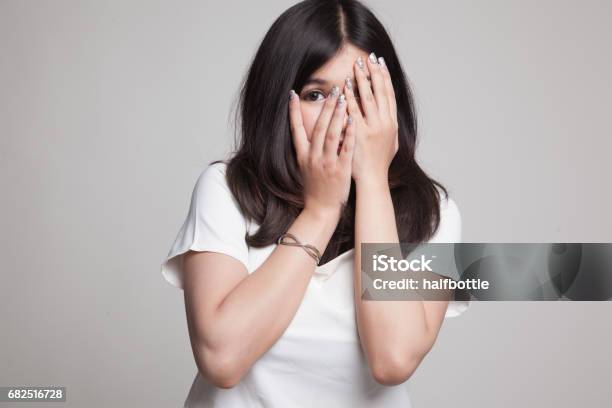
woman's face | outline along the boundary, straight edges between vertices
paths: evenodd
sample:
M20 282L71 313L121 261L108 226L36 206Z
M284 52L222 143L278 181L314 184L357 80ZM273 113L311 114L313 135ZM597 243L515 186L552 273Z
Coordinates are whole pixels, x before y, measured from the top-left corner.
M360 55L365 61L369 53L362 50L351 45L346 45L334 57L312 74L312 75L299 93L303 124L309 141L311 140L314 127L327 97L331 93L331 89L335 84L340 88L341 94L343 91L346 77L353 81L355 94L358 100L358 92L354 75L354 66L355 62ZM342 134L340 140L343 140L348 118L345 116Z

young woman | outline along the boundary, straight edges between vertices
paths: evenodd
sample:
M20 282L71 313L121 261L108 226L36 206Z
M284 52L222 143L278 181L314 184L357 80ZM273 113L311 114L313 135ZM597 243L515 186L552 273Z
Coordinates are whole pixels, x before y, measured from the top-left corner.
M198 371L184 407L410 407L406 383L433 345L445 316L459 315L468 305L451 299L444 301L361 301L360 244L370 242L460 242L461 220L458 208L442 185L428 177L415 161L416 119L411 92L388 34L370 10L356 0L306 0L288 9L272 24L254 58L240 96L241 139L237 152L227 161L214 161L202 171L193 191L189 213L162 267L163 276L172 284L183 289L191 344ZM279 244L277 239L287 232L306 247ZM280 243L294 242L286 237Z

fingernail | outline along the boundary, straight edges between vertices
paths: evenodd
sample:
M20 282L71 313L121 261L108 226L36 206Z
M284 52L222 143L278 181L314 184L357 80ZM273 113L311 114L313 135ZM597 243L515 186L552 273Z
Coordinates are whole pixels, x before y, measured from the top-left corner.
M383 57L379 57L378 60L379 64L384 67L386 67L386 65L385 61Z
M358 67L362 70L364 69L364 62L361 56L359 56L357 60Z
M339 95L339 87L335 85L334 85L331 90L331 95L335 97Z
M375 54L374 52L370 53L369 58L369 59L372 64L376 64L377 63L377 59Z
M351 115L348 115L347 122L347 124L351 124L353 120Z
M342 106L345 102L345 95L343 94L341 95L340 96L338 100L338 105Z
M289 98L290 100L294 98L296 95L296 93L292 88L289 93Z
M345 80L346 86L349 90L352 90L352 82L350 78L346 78Z

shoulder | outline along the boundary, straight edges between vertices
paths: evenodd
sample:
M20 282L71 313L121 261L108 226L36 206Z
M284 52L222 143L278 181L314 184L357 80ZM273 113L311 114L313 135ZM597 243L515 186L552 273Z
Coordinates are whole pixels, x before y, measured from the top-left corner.
M462 231L462 218L459 206L455 200L450 195L446 196L442 190L438 187L440 198L440 222L435 234L430 242L460 242Z
M211 163L202 169L198 177L195 185L194 192L200 195L205 193L208 194L212 191L216 190L219 191L229 191L225 175L226 175L226 163L222 162L214 162L216 163Z
M453 198L449 196L445 196L443 192L441 192L440 197L440 210L442 215L447 219L461 219L461 215L458 204Z
M225 162L214 162L209 164L203 168L199 176L198 181L204 180L205 181L209 179L220 180L225 180L225 177L227 165Z
M192 198L192 207L199 213L208 215L231 213L235 216L239 215L236 211L238 205L230 189L226 180L226 163L220 162L216 163L211 163L201 170L193 189Z

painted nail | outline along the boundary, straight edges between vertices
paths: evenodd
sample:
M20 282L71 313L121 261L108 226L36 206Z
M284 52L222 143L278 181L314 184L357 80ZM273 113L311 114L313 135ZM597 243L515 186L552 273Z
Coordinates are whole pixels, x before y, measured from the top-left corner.
M335 85L334 85L331 90L331 95L335 97L339 95L339 87Z
M341 106L345 103L345 95L343 94L341 95L340 96L338 100L338 105Z
M364 62L361 56L359 56L357 60L358 67L362 70L364 69Z
M386 65L385 61L383 57L379 57L378 60L379 64L383 67L386 67Z
M345 80L346 86L349 90L352 90L352 82L350 78L346 78Z
M296 93L292 88L289 93L289 98L290 100L294 98L296 95Z
M347 124L351 124L353 120L352 116L350 115L348 115L347 122Z
M369 59L372 64L376 64L377 63L377 59L375 54L374 52L370 53L369 58Z

